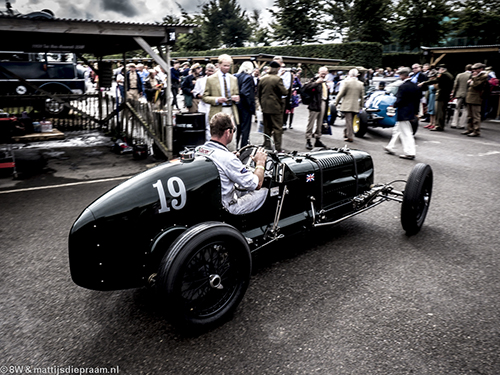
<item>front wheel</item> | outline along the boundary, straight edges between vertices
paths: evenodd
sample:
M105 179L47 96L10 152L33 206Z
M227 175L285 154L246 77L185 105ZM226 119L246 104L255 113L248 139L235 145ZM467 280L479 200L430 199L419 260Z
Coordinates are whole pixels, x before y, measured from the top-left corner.
M354 114L353 123L353 131L355 136L358 137L362 138L366 133L368 129L368 114L364 111L362 111L355 115Z
M423 163L419 163L412 169L405 188L401 210L401 221L403 229L405 230L407 235L413 235L419 232L425 220L429 207L431 199L433 182L433 173L431 167L428 165Z
M241 301L249 284L251 269L251 254L247 243L243 235L233 227L227 224L218 222L207 222L195 226L183 233L171 246L162 260L158 274L158 287L165 301L167 314L172 322L179 327L197 330L209 328L219 325L230 317Z

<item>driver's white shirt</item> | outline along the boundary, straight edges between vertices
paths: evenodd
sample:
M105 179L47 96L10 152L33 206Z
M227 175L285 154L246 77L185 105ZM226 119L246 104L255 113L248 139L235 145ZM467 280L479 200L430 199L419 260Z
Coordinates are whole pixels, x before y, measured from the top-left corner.
M221 143L210 140L196 149L197 153L206 157L213 161L217 168L220 176L221 184L221 195L222 203L227 210L234 214L242 214L254 211L262 206L267 194L267 189L254 190L258 187L259 182L259 178L245 167L235 154L230 151ZM251 193L242 195L237 193L235 189L235 183L241 188L246 190Z

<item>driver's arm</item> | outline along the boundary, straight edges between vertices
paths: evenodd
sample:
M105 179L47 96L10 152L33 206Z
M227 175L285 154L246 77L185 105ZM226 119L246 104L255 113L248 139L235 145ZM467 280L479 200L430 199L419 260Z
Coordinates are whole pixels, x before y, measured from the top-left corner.
M254 161L256 165L254 172L254 174L258 177L259 181L258 185L256 189L257 190L259 190L262 186L264 179L265 167L265 163L267 158L267 154L265 150L261 147L259 147L255 154L252 158Z

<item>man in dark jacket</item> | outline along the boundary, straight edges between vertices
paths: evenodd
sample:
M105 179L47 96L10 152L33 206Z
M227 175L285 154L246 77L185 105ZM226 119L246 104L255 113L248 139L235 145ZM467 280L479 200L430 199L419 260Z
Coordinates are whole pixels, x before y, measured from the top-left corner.
M389 153L394 154L394 147L399 137L401 137L401 141L403 148L404 154L399 157L410 160L414 159L416 154L415 143L413 136L413 129L410 121L415 120L418 113L421 91L419 87L408 78L410 72L410 68L400 68L397 72L402 80L405 82L399 87L394 105L394 108L397 108L397 121L393 131L392 137L389 143L384 149Z
M419 84L420 87L424 86L424 91L428 85L437 84L438 86L436 97L436 126L430 130L435 131L443 131L445 126L445 118L447 106L450 99L453 88L454 82L454 77L448 72L446 67L443 63L437 66L439 69L437 78L432 80L427 81Z
M235 75L238 81L240 100L237 105L239 114L240 124L238 125L236 141L237 149L246 146L249 142L249 138L251 127L251 123L252 117L255 113L255 85L253 76L251 74L254 68L253 64L249 61L244 61L240 67L239 72Z
M195 88L196 81L202 69L200 64L196 63L191 67L191 74L187 75L185 79L181 82L181 89L183 93L185 102L185 106L188 108L188 112L193 113L198 112L199 99L195 98L193 94L194 86Z
M170 68L171 80L172 103L172 108L175 106L178 110L180 109L177 102L177 95L179 94L180 82L179 62L177 61L173 61L172 63L172 67Z
M318 75L314 77L311 81L304 86L304 90L310 91L311 101L308 107L309 112L307 128L306 129L306 148L310 151L313 147L311 140L314 136L315 140L314 147L326 147L320 140L322 133L323 118L328 107L329 94L325 76L329 73L327 67L320 67L318 71Z

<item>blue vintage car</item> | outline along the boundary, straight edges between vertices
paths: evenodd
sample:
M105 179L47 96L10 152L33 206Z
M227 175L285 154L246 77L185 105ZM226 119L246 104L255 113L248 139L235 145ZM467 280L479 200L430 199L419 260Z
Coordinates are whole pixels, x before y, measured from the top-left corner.
M404 82L400 80L396 80L386 86L384 90L372 91L367 97L365 101L365 107L358 114L354 116L353 126L354 133L356 137L363 137L366 133L369 127L380 127L385 128L394 127L396 122L396 116L397 110L392 107L396 100L396 95L400 85ZM413 128L415 133L419 123L414 123Z

